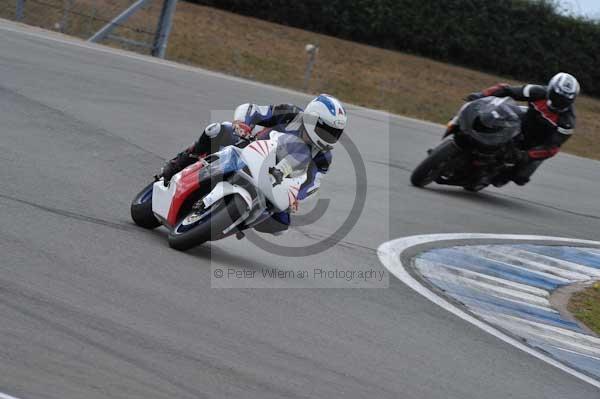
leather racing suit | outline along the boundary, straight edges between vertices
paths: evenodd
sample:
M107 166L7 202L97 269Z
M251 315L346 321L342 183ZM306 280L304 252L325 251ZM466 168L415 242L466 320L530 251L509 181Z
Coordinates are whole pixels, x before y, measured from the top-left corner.
M289 153L297 160L297 164L307 165L307 179L300 188L297 197L299 201L307 198L318 190L322 175L328 172L332 159L331 151L319 151L315 148L301 139L303 128L300 118L303 110L295 105L285 104L260 106L255 104L243 104L238 106L234 114L234 123L226 122L209 124L205 129L197 141L169 161L163 169L163 176L166 183L175 174L198 160L227 146L234 145L241 139L236 130L236 123L240 122L251 129L251 134L258 139L268 139L271 132L279 132L290 136L284 141ZM290 209L286 211L277 213L254 228L259 231L275 234L288 230L290 223Z
M547 102L547 86L529 84L522 86L510 86L506 84L498 84L474 95L484 97L488 96L501 97L512 97L515 101L528 101L528 109L523 119L522 126L522 141L518 144L525 153L515 170L512 180L517 184L523 185L529 182L530 178L543 161L555 155L560 151L560 147L570 138L574 131L576 118L573 104L563 111L557 112L550 109Z

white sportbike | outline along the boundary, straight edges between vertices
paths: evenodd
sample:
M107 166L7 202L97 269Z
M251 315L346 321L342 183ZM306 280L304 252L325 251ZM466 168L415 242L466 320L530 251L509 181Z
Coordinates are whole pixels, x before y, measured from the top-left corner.
M168 239L169 245L174 249L185 250L209 241L219 240L232 235L243 237L242 231L258 225L277 212L285 211L295 204L301 186L306 179L306 174L277 180L271 173L275 167L278 142L277 137L282 133L272 132L270 139L245 142L243 148L239 145L229 146L194 163L172 177L169 183L166 187L162 178L150 184L137 194L131 204L131 215L134 222L144 228L153 229L162 225L169 229Z

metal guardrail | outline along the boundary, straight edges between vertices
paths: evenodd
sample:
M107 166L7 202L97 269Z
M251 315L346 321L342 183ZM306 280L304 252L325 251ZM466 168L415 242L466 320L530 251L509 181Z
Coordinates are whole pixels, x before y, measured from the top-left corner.
M125 48L149 53L154 56L164 58L176 5L178 0L138 0L132 3L127 0L0 0L0 17L7 18L48 29L55 30L96 42L104 40L116 43Z
M116 17L99 30L87 40L93 42L98 42L102 40L109 34L117 27L122 24L131 16L150 0L138 0L130 6ZM23 0L17 0L20 1L25 1Z

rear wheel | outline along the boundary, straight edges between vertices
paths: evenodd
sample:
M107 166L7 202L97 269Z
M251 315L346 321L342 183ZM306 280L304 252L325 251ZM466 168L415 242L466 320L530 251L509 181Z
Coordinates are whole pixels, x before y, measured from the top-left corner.
M148 229L154 229L162 224L157 220L152 211L152 192L154 183L151 183L138 193L134 198L131 204L130 210L132 219L138 226Z
M240 195L232 195L224 198L216 202L208 208L197 210L192 209L178 222L168 236L168 241L171 248L183 251L202 244L211 240L216 240L224 237L223 232L226 229L241 217L247 208L247 204Z
M452 139L446 139L441 143L430 153L426 159L421 162L413 172L411 176L411 183L417 187L423 187L431 183L437 179L441 173L447 161L448 161L461 151L456 145Z

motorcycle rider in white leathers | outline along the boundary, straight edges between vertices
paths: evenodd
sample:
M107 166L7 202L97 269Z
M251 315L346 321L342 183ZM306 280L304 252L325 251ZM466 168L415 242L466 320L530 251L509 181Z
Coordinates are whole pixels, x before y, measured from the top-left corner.
M194 162L227 146L236 144L242 138L268 139L276 136L279 143L277 156L278 162L271 174L278 180L288 176L307 173L307 177L298 194L298 200L302 200L315 193L320 186L321 176L329 170L332 159L332 149L342 135L347 123L346 111L340 101L328 94L322 94L311 100L304 110L292 104L268 105L263 106L247 103L239 106L235 109L233 122L213 123L206 127L198 140L191 146L171 160L163 167L162 175L166 185L173 175ZM290 224L290 208L286 211L277 213L254 228L259 231L276 234L286 231ZM292 211L297 210L297 202L293 207Z

